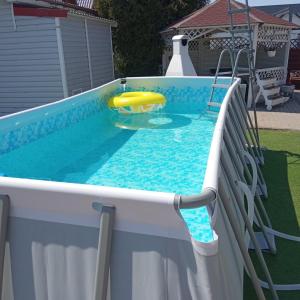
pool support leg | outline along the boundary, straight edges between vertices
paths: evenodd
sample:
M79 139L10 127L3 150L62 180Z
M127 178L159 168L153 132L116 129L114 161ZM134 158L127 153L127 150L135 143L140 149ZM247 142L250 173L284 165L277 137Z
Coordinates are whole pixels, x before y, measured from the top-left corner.
M244 115L245 119L249 121L250 128L251 128L256 141L257 146L259 149L259 150L261 154L261 149L260 144L258 132L254 126L248 109L247 110L246 104L242 96L242 92L241 91L239 86L235 92L237 95L238 101L239 99L238 103L241 110Z
M252 160L252 164L253 168L256 168L256 165L254 160L250 154L246 152L242 153L238 149L234 149L234 148L227 131L225 127L223 138L226 147L229 155L231 158L235 167L235 169L241 181L246 183L252 185L254 179L251 174L247 164L245 160L245 155L250 160ZM274 248L265 229L265 226L260 215L260 213L256 205L257 202L261 211L268 224L268 227L272 228L270 220L265 210L259 195L256 188L257 181L256 179L255 185L254 191L252 191L255 198L256 199L254 207L256 217L265 239L267 243L269 249L272 254L276 254L276 248ZM241 162L243 166L243 171L239 166L238 158L239 157ZM257 169L252 171L257 173L257 172ZM257 179L257 174L256 174L255 178ZM236 157L236 152L238 155ZM245 171L245 176L244 174Z
M231 109L228 110L230 118L228 121L228 127L231 131L230 134L236 133L238 137L240 144L244 150L244 151L248 151L252 156L255 160L256 156L249 142L246 131L243 130L242 126L239 122L235 116L236 112L231 111ZM259 187L265 198L267 198L268 194L267 193L266 184L264 178L260 169L259 165L256 160L255 161L259 178L259 183L258 181ZM248 147L245 146L248 145Z
M236 179L233 179L234 175L230 170L230 167L228 161L224 159L224 155L221 155L221 166L224 174L224 178L227 182L230 195L237 205L241 214L247 230L250 236L250 238L254 246L255 251L256 255L266 277L270 291L272 295L272 300L279 300L278 296L276 291L269 271L265 261L259 244L256 238L252 225L249 220L243 204L239 200L239 192L238 194Z
M226 183L224 183L224 179L221 175L219 186L219 198L224 208L230 224L237 242L246 267L251 281L255 290L258 300L264 300L266 299L263 292L259 279L257 275L249 254L246 245L244 241L244 237L241 232L240 227L236 220L236 217L232 208L230 204L231 200L225 190Z
M114 221L115 209L114 207L106 206L102 206L100 218L99 236L98 245L98 250L96 264L95 284L94 295L93 300L106 300L107 295L108 281L110 261L113 226Z
M243 135L245 133L241 133L235 126L238 126L237 121L233 119L232 121L231 118L228 118L226 124L228 131L229 134L232 138L233 143L237 151L240 155L240 157L243 157L243 156L240 152L242 148L245 152L249 152L252 156L255 159L255 155L252 148L248 148L246 147L247 141ZM258 185L261 193L263 191L263 195L267 198L267 193L266 184L262 173L260 169L259 164L255 161L256 167L257 167L258 179ZM231 115L232 113L229 109L229 114ZM245 160L242 158L243 162Z
M0 300L2 300L3 279L4 271L4 262L5 250L7 231L8 223L8 219L10 203L9 197L6 195L0 195Z

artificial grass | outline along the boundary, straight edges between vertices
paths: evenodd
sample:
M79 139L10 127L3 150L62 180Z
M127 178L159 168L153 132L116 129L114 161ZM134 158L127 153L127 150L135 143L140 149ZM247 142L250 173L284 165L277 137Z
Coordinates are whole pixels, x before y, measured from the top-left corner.
M262 147L267 148L264 150L265 164L262 169L268 188L268 198L264 202L267 211L268 211L274 229L290 234L300 236L299 223L300 225L300 131L260 130L260 138ZM300 243L292 242L276 238L276 243L278 252L275 256L267 253L263 254L269 268L274 283L282 284L293 283L300 283ZM245 276L244 300L250 300L257 299L249 279ZM278 292L280 300L300 300L300 291L288 292ZM260 272L255 253L250 253L253 259L260 278L264 279L262 272ZM269 292L265 290L267 299L272 299Z

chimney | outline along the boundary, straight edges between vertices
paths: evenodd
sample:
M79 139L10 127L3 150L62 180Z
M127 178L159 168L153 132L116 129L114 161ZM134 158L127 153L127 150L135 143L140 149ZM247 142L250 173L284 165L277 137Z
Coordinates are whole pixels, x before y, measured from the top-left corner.
M173 55L169 65L165 76L197 76L193 65L190 58L188 51L188 37L184 35L177 35L172 38L173 44Z

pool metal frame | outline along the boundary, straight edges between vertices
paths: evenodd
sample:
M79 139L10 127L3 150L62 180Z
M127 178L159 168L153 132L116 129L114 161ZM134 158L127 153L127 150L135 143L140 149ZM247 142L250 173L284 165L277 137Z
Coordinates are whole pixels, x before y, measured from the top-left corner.
M209 157L203 190L202 194L190 196L176 195L175 199L177 207L187 209L204 206L211 206L216 200L224 207L236 239L245 264L245 268L251 280L257 296L259 300L265 299L261 282L256 273L255 269L248 251L249 241L254 245L254 249L267 280L268 288L270 289L273 299L278 299L278 296L253 228L254 214L257 219L263 235L269 247L271 253L276 254L276 246L267 233L261 215L262 214L267 223L268 227L272 228L272 226L261 199L261 195L267 198L267 188L260 167L264 162L263 156L247 106L243 96L242 86L240 80L236 80L230 88L222 104L219 114L211 146L211 152ZM242 217L246 229L245 234L241 233L241 226L238 222L232 206L237 208ZM243 202L246 195L248 203L248 213L246 210ZM253 212L249 214L249 206L253 205ZM212 154L216 156L213 159Z
M259 300L265 299L260 280L257 275L248 251L249 239L253 243L255 250L268 282L273 298L278 299L276 291L253 229L253 214L246 211L243 203L245 195L249 205L247 209L252 205L262 229L264 227L260 212L266 218L270 227L270 222L261 200L260 195L267 196L266 185L259 164L263 164L263 156L258 143L252 122L243 97L244 92L239 78L235 80L229 88L220 109L211 144L202 193L198 195L187 196L143 191L130 191L123 189L100 187L85 187L75 184L70 185L57 183L48 184L41 181L6 178L1 178L4 185L12 188L17 187L29 190L31 186L37 188L40 192L47 191L55 191L65 194L79 194L83 196L88 195L101 200L93 203L94 210L101 211L97 260L96 281L94 296L94 300L100 300L106 295L108 278L111 243L115 212L119 209L117 205L113 205L106 199L120 197L124 200L134 198L134 200L143 201L149 199L162 203L166 201L168 205L172 203L176 210L208 206L213 215L213 209L216 202L224 208L232 228L245 264L246 270L249 275ZM6 235L6 230L9 208L9 196L1 196L0 207L0 286L3 274L3 263ZM246 227L246 232L241 232L241 225L237 219L234 209L238 210ZM267 234L263 232L271 250L276 251L269 240ZM250 238L245 238L248 234Z

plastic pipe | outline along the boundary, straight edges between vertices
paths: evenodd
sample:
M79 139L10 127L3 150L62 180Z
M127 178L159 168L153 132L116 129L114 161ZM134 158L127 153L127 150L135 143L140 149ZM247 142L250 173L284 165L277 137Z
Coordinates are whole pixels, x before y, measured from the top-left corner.
M197 195L188 196L180 195L175 195L174 204L175 208L178 209L190 209L208 205L209 204L213 201L216 200L217 194L215 190L210 188L206 188L201 194Z

